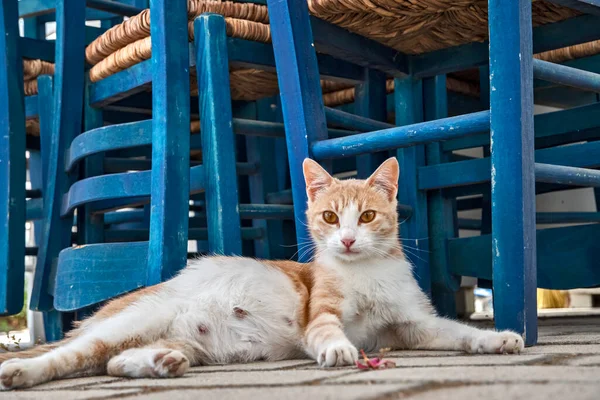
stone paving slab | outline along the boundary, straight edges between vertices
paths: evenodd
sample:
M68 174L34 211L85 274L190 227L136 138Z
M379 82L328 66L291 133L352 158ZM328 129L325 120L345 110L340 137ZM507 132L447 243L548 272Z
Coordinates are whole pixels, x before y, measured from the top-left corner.
M89 400L117 398L125 396L139 397L141 393L137 390L133 389L124 390L117 393L115 391L107 390L82 390L78 391L70 390L63 390L49 391L42 393L38 391L26 391L4 392L0 392L0 399L21 400ZM173 398L170 400L175 400L178 398Z
M480 385L462 385L455 387L446 387L442 386L432 387L424 387L422 392L414 391L405 395L389 396L388 399L410 397L411 400L441 400L470 399L493 400L525 400L544 399L595 400L599 398L598 390L600 390L600 386L596 385L590 385L572 384L568 385L562 384L514 384L510 385L504 384Z
M387 400L408 398L417 400L442 399L509 400L513 399L534 400L562 399L577 400L600 399L600 317L562 320L554 319L541 322L540 345L527 349L520 355L469 355L453 351L398 351L387 353L385 357L397 363L397 368L377 371L360 371L352 367L322 370L312 360L293 360L277 362L210 366L194 368L181 379L129 379L106 377L88 377L53 382L23 391L0 393L0 400L71 400L130 399L173 400L199 399L272 400L303 399L310 400L333 399Z
M172 387L176 388L187 387L234 387L259 385L261 386L311 384L327 379L339 377L359 372L357 370L335 369L293 370L240 371L204 372L199 368L195 368L189 373L182 377L175 379L140 379L122 380L106 384L97 385L93 388L106 389L123 388Z
M190 390L171 390L122 397L126 399L141 397L145 400L160 400L164 399L183 400L229 400L252 399L267 399L288 400L311 399L336 400L340 399L349 400L370 399L389 395L413 388L414 384L383 384L381 385L345 385L274 387L258 388L240 388L234 389L230 388L220 389L200 390L196 389Z
M596 368L572 366L531 366L516 365L512 366L451 366L420 368L399 368L377 371L370 371L332 379L328 382L342 383L363 382L383 382L387 383L413 381L431 381L473 383L503 383L536 382L558 380L562 382L583 382L596 383L600 381L600 368Z

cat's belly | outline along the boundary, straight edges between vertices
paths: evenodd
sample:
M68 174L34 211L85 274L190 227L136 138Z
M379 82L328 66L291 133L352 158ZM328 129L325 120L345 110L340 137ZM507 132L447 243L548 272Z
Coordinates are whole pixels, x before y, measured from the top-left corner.
M274 360L298 357L302 354L301 343L301 330L297 322L297 314L300 307L300 298L288 277L279 270L265 266L254 259L230 259L230 264L224 266L205 261L193 276L197 286L188 292L190 298L183 303L181 311L175 319L171 328L173 336L182 336L195 343L204 363L220 363L243 362L263 359Z

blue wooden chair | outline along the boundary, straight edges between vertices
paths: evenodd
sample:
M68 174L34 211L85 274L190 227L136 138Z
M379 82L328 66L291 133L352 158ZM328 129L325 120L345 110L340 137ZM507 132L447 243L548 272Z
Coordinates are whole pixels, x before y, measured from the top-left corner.
M597 186L600 175L591 168L596 166L597 154L592 143L540 150L534 154L533 78L597 92L598 75L532 58L533 54L598 39L598 16L580 15L567 8L545 3L488 1L490 43L483 43L488 27L476 22L468 27L476 36L454 35L448 24L423 23L421 30L404 26L408 34L391 37L385 34L393 26L412 20L391 15L374 34L377 22L357 23L356 18L345 22L338 3L319 2L310 18L306 2L302 0L268 1L286 131L296 219L303 219L306 202L301 165L303 159L309 156L322 162L343 157L354 157L372 167L377 153L396 149L402 172L399 193L400 201L410 207L411 217L401 226L402 236L417 255L412 257L417 277L424 290L431 292L436 304L444 303L458 286L460 275L493 279L496 327L523 333L528 346L537 341L535 287L562 288L598 285L600 281L591 238L597 235L598 225L535 231L535 182L579 186ZM355 112L363 117L324 107L320 87L316 51L369 68L356 91ZM449 118L445 74L487 65L489 69L489 102L483 110ZM486 182L491 182L491 234L473 238L455 238L455 210L461 203L451 200L472 193L481 193ZM574 141L576 136L564 121L574 122L576 110L568 110L561 114L536 118L536 128L542 136ZM364 102L381 111L386 74L395 78L395 127L385 124L362 112ZM449 153L458 143L476 139L491 143L491 158L450 162ZM364 133L338 138L328 138L326 126L333 123ZM588 3L569 2L570 6L583 12L598 11ZM298 241L308 239L305 225L296 224ZM399 50L402 46L420 54L410 55ZM589 108L585 120L590 125L592 114ZM367 17L381 18L364 10ZM331 25L323 20L333 21L343 27ZM563 265L569 265L570 272L565 274ZM435 17L445 18L441 10ZM537 26L532 30L532 15ZM391 49L374 39L396 48Z
M278 122L276 102L268 98L255 102L231 102L229 68L271 71L275 68L270 44L226 36L226 26L232 22L216 14L200 15L193 24L195 43L188 45L188 14L184 3L164 0L151 3L151 38L142 40L152 44L152 55L106 74L107 57L91 61L93 42L88 46L87 55L92 66L89 80L84 82L82 61L84 50L82 35L85 7L58 0L55 14L59 25L65 28L58 30L54 97L55 139L51 146L44 210L44 232L39 248L31 307L38 310L73 311L94 305L126 292L170 278L186 264L188 239L206 241L208 253L242 254L242 240L254 241L253 254L270 258L276 251L273 221L293 218L292 206L265 204L266 194L284 188L274 171L281 159L273 156L274 138L284 138L283 124ZM249 179L249 204L238 204L238 174ZM245 159L236 163L235 133L245 136ZM197 97L190 98L189 72L196 69ZM71 231L75 209L77 213L77 247L71 247ZM83 109L83 134L76 116L65 117L73 109ZM202 149L202 160L190 160L190 150ZM190 195L193 199L192 218L187 214ZM253 225L241 228L240 219L253 221ZM257 73L250 73L248 79L256 85ZM122 226L132 221L140 222L139 227ZM73 21L66 26L60 24L65 20ZM86 92L83 98L73 94ZM201 132L190 136L190 130Z
M0 162L3 186L0 195L4 210L0 246L3 269L0 274L0 314L14 314L21 310L23 301L24 255L32 256L37 255L38 247L25 248L22 241L25 237L25 221L34 221L37 244L41 240L44 194L53 124L52 111L53 100L52 77L42 75L53 73L55 57L55 44L45 40L45 23L54 20L55 3L23 0L3 2L1 8L2 20L1 33L4 40L0 46L3 56L2 75L8 84L3 84L2 120L8 122L4 126L6 133L2 135ZM121 15L131 15L133 7L99 1L91 6L105 10L101 12L89 8L87 16L92 19L115 18L115 11ZM61 330L59 313L51 312L45 315L47 340L55 340L57 330ZM25 192L26 149L30 155L27 165L32 187ZM85 33L87 40L103 30L86 27ZM18 18L24 18L24 37L19 37ZM15 86L24 78L26 83L20 89Z

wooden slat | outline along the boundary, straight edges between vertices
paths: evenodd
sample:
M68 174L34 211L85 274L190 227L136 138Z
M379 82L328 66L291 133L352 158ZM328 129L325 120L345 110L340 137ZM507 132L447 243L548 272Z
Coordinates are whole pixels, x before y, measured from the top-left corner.
M401 238L411 247L411 251L407 251L408 258L414 266L414 275L424 293L431 293L431 277L428 256L429 252L427 196L425 192L417 188L418 168L426 164L425 151L423 144L410 147L397 149L396 154L400 167L400 177L398 189L398 202L407 205L412 208L413 212L412 216L400 225ZM395 80L395 122L399 127L410 126L423 121L423 93L422 82L409 77Z
M600 234L600 224L539 230L536 235L538 264L537 273L533 278L535 287L560 290L595 286L600 285L600 270L598 266L596 247L597 239ZM453 239L449 241L449 256L452 273L463 276L471 276L489 279L493 278L491 261L494 250L491 235L485 235L467 238Z
M550 2L557 4L580 11L584 13L593 15L600 16L600 1L596 0L547 0Z
M444 196L441 190L428 192L428 204L429 258L432 290L431 294L432 302L439 314L447 317L456 318L456 306L455 293L460 286L460 278L451 275L449 268L447 256L447 239L454 237L453 203L451 199ZM448 112L447 99L446 76L440 75L435 77L423 80L424 118L427 121L435 120L447 117ZM443 153L440 142L425 145L427 165L439 164L448 161L448 153ZM426 254L418 254L419 257L426 258Z

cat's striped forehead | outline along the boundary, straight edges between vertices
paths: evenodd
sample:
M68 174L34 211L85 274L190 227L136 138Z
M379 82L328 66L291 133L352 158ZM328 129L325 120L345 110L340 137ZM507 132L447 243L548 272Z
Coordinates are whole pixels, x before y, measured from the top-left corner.
M350 207L355 208L360 212L375 208L381 211L385 211L389 209L395 211L395 205L387 199L384 193L371 186L367 185L365 181L361 180L345 180L336 182L320 194L312 206L317 212L323 209L328 209L336 212L340 212Z

